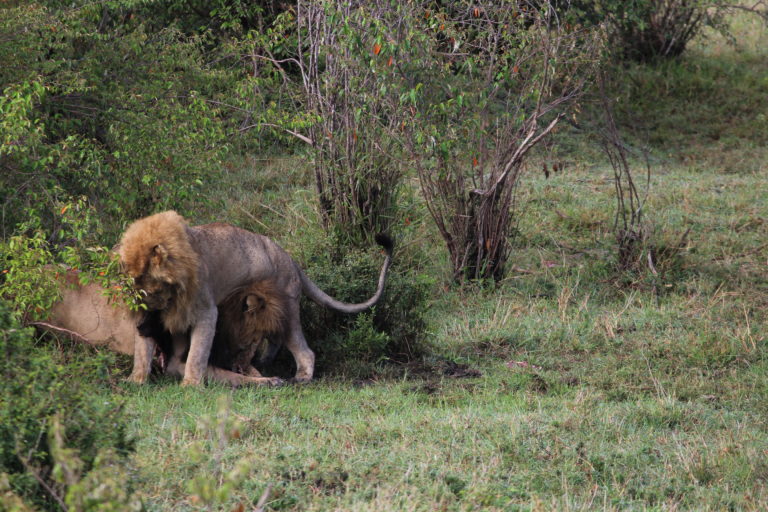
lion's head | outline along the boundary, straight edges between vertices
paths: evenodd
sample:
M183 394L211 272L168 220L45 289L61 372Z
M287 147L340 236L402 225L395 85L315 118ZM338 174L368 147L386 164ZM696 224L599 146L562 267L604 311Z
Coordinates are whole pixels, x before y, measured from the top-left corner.
M119 245L118 251L123 269L134 281L135 287L144 297L144 302L148 310L161 311L164 324L172 332L184 332L194 321L192 307L198 288L198 279L199 257L190 245L185 219L173 211L166 211L136 221L129 226L123 235Z

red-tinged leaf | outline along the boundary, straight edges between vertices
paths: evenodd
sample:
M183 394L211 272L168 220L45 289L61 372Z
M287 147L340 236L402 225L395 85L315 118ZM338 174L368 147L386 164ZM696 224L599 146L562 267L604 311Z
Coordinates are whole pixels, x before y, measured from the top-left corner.
M393 62L393 58L391 55L388 60L387 66L392 66Z
M512 69L513 73L518 73L519 71L519 66L515 65L514 65Z
M477 7L476 6L473 10L474 17L478 18L480 15L480 9Z
M374 55L379 55L379 54L381 51L381 45L377 43L375 43L373 47L373 51Z

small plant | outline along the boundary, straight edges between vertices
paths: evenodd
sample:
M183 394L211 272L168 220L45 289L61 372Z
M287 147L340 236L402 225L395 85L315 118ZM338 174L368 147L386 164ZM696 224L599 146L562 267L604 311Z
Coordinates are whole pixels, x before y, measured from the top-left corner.
M398 267L397 260L390 270L382 300L370 311L356 316L343 314L320 307L307 300L302 301L302 313L307 337L318 358L317 366L320 371L332 373L343 369L358 373L365 373L382 361L389 360L405 362L419 356L423 350L423 338L426 325L425 317L433 281L427 277ZM376 252L347 251L343 256L329 257L327 252L316 255L307 271L311 277L324 291L346 302L358 302L367 298L371 294L372 277L377 275L381 255Z
M189 501L200 510L215 510L231 501L235 492L248 477L254 464L247 458L240 459L229 472L224 471L224 450L231 441L240 437L243 426L230 412L230 396L221 396L218 401L217 411L215 415L203 417L199 423L199 429L203 434L204 440L194 443L189 450L189 459L201 469L188 481L187 489L190 494ZM258 510L263 506L269 493L268 486L257 507ZM245 510L242 503L233 510Z
M600 92L605 120L605 129L602 140L603 147L613 169L616 206L614 221L614 231L618 247L618 267L620 271L633 270L645 266L645 262L641 261L647 241L648 229L644 224L644 206L650 181L651 167L646 160L646 195L642 197L632 173L628 158L628 152L626 146L620 137L618 129L615 123L611 101L605 92L604 79L600 78ZM652 253L648 252L648 265L653 271Z
M130 476L122 457L113 450L108 448L99 451L90 470L84 473L85 463L79 456L79 450L65 446L66 437L60 413L52 418L48 439L54 463L52 475L57 484L62 487L64 510L83 512L95 511L102 512L126 512L143 510L142 502L130 491Z
M100 474L106 466L125 465L125 457L133 448L133 442L127 437L120 399L106 395L100 387L108 382L109 368L115 363L109 354L83 356L75 350L61 350L35 340L32 329L22 329L5 302L0 300L0 474L5 474L8 482L7 488L28 505L49 508L58 505L65 509L67 500L87 500L106 485L110 490L121 486L113 470Z

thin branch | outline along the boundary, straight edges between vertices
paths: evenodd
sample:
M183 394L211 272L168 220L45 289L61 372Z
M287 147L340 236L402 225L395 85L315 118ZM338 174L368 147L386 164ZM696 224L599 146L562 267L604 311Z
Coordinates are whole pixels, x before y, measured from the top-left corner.
M45 330L55 332L66 335L70 339L90 345L94 344L92 341L80 334L74 331L45 322L32 322L28 325L32 326L39 327Z
M280 126L275 124L269 123L256 123L239 128L240 133L250 129L259 127L264 126L281 129L286 132L298 138L304 142L310 145L315 145L312 139L299 133Z

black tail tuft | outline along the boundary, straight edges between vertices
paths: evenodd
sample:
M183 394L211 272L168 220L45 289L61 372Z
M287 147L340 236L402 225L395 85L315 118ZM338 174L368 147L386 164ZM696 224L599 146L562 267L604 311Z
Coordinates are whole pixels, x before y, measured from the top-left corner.
M376 243L384 248L388 255L392 254L394 246L394 242L391 237L384 233L379 233L375 235L375 239Z

